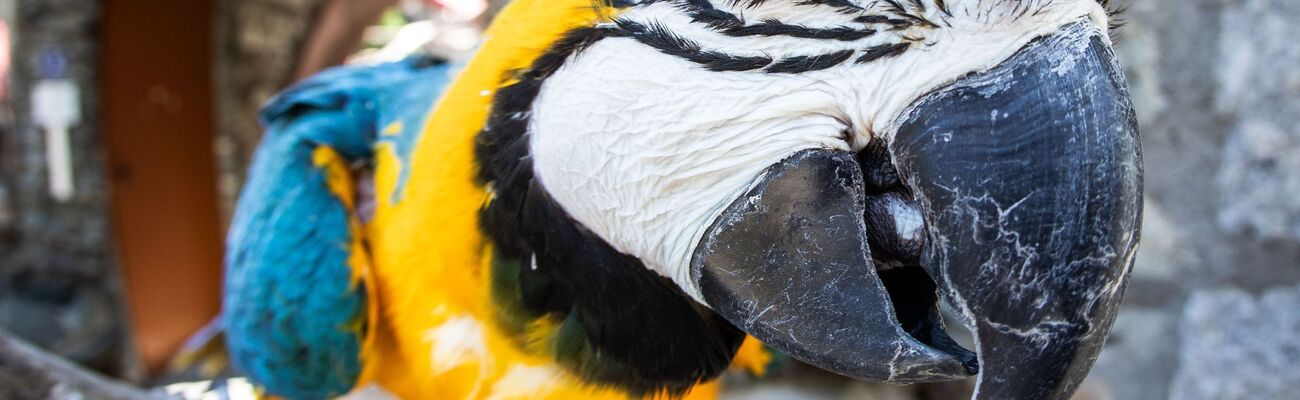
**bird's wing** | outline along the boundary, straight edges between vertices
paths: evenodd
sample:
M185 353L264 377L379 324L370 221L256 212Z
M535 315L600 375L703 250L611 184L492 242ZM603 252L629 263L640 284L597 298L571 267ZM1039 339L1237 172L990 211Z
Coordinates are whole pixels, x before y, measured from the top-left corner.
M294 87L272 100L261 114L267 130L238 203L227 244L224 320L233 363L272 394L293 398L328 398L348 392L357 383L362 367L364 343L378 315L373 297L370 259L358 199L359 188L353 174L370 164L377 146L390 146L399 158L409 151L411 140L401 126L421 127L423 117L447 81L447 65L422 59L413 59L398 63L365 67L346 67L325 72Z

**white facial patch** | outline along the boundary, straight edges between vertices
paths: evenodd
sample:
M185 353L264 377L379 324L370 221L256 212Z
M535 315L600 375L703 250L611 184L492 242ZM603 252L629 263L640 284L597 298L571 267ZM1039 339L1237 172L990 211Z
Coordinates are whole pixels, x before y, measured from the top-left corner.
M904 41L911 47L901 54L859 64L852 59L830 68L799 73L713 71L677 55L666 54L630 37L606 38L584 50L545 82L534 105L529 131L535 176L569 215L619 251L639 258L647 267L669 278L699 302L703 300L690 274L689 263L698 242L711 223L770 166L799 151L809 149L859 150L873 139L891 140L897 119L919 98L965 75L992 68L1034 39L1089 16L1103 32L1107 23L1104 10L1093 0L1057 0L1024 12L1031 0L948 0L949 15L931 4L924 10L908 10L934 23L846 41L775 36L730 37L691 20L674 2L659 2L629 10L620 18L645 24L657 24L710 50L745 56L789 57L863 48ZM771 18L817 27L852 23L828 6L793 6L794 0L768 0L761 7L737 12L750 21ZM816 25L818 19L835 20L832 24ZM875 12L882 2L867 2ZM733 10L718 0L717 8Z

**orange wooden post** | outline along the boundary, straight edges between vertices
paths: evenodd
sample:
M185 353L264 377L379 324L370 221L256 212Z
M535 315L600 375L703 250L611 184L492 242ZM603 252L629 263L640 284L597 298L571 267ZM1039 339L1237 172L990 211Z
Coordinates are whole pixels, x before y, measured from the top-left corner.
M147 366L156 373L185 338L213 318L219 310L222 230L219 216L214 155L214 0L115 0L103 6L102 45L103 124L112 172L112 208L135 342Z

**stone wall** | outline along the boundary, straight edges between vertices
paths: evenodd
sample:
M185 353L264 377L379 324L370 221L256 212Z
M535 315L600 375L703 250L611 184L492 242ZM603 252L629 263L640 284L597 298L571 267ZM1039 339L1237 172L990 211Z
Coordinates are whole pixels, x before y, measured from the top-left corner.
M1127 69L1144 137L1147 195L1143 244L1122 312L1090 383L1114 399L1300 399L1300 253L1300 39L1300 2L1289 0L1133 0L1117 48Z

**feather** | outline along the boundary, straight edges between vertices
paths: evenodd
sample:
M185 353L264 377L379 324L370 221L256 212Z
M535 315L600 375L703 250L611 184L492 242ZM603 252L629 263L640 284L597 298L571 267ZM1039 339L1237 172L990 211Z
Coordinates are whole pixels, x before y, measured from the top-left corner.
M291 89L269 104L262 116L270 128L240 203L231 236L225 306L228 342L238 366L271 394L292 398L327 398L358 388L375 389L402 398L566 398L625 399L633 392L609 384L627 375L628 362L607 357L586 328L596 321L583 316L599 310L605 319L612 308L578 308L532 267L539 261L509 256L480 230L480 210L496 201L487 182L479 178L475 139L486 128L497 92L537 71L538 62L566 33L613 18L619 10L587 0L518 0L499 13L478 53L452 82L448 66L413 60L397 64L334 69ZM366 191L354 177L359 166L373 174L373 211L362 211L356 193ZM691 381L674 391L709 398L717 395L717 384Z

